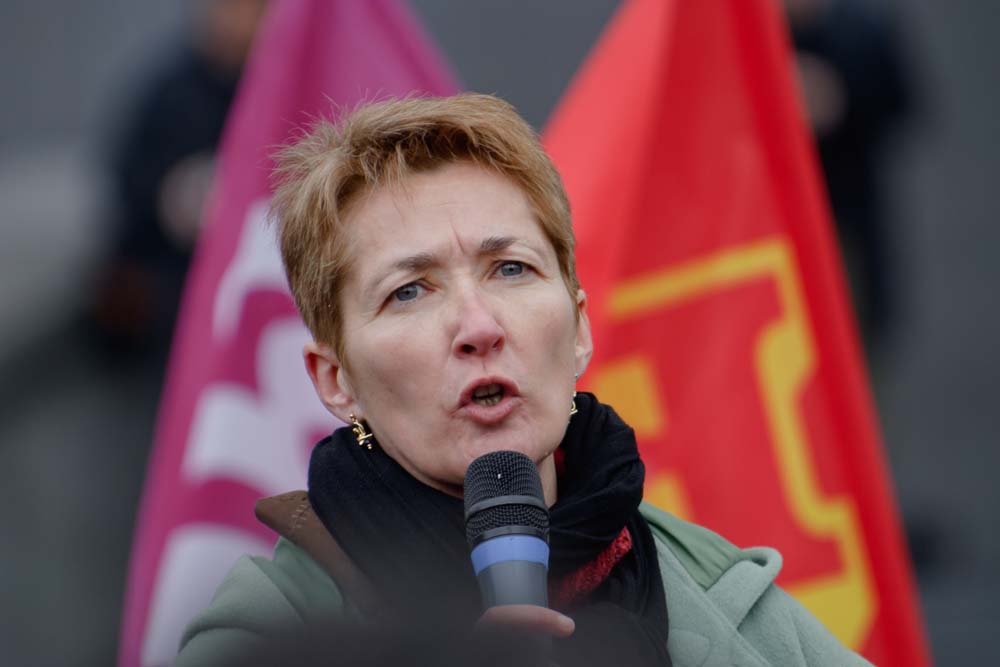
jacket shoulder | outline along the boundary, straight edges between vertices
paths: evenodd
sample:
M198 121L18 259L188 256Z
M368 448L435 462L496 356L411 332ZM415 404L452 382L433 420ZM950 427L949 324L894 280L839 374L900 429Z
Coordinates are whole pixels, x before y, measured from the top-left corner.
M683 520L644 501L640 506L640 511L650 527L657 543L666 545L691 578L705 591L709 588L727 571L737 562L747 557L744 551L709 529Z
M669 649L675 665L729 664L752 665L781 665L791 667L848 667L870 665L867 661L845 647L804 607L774 583L782 565L782 557L776 550L767 547L739 548L708 529L682 520L644 502L640 510L653 532L666 595L670 622Z
M245 555L237 560L217 590L209 607L194 618L184 631L176 666L241 664L248 656L277 645L298 633L306 633L312 620L326 618L345 610L344 598L331 577L302 549L284 538L279 538L272 559Z

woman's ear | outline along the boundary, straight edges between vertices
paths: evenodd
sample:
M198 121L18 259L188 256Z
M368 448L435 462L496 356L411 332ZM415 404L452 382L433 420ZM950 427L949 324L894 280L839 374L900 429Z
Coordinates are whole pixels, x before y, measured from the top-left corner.
M353 413L363 419L363 415L357 405L355 397L345 370L332 346L314 341L310 341L303 347L303 357L306 369L318 396L328 411L345 423L350 423L349 415Z
M576 302L578 312L575 351L575 370L577 377L583 376L592 356L593 348L589 319L586 310L587 301L586 294L582 289L578 289Z

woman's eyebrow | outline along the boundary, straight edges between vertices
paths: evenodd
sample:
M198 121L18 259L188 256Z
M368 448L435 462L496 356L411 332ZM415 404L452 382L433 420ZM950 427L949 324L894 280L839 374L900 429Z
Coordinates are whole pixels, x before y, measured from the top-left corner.
M421 272L439 265L441 261L440 257L434 253L428 252L421 252L403 257L391 263L390 271ZM510 236L492 236L486 238L480 243L479 254L484 255L490 255L499 253L519 242L518 238Z
M439 259L435 254L427 252L421 252L408 256L404 257L396 261L392 264L391 269L395 271L404 271L419 272L427 269L440 263Z
M519 241L517 238L509 236L492 236L486 238L481 242L479 252L485 255L496 254L505 250Z
M403 272L420 273L441 264L441 258L436 254L429 252L421 252L403 257L395 261L371 283L373 287L379 285L391 274L397 272ZM510 236L492 236L485 238L479 245L479 255L495 255L519 243L531 249L531 245L516 237Z
M374 293L379 290L381 285L392 276L400 272L409 273L419 273L440 264L440 258L435 254L428 252L420 252L415 254L406 256L396 260L383 269L378 271L367 281L363 283L362 292Z
M480 256L488 256L497 255L514 246L524 249L537 257L538 261L545 262L548 256L547 249L536 244L533 240L511 236L491 236L483 240L480 245L479 252Z

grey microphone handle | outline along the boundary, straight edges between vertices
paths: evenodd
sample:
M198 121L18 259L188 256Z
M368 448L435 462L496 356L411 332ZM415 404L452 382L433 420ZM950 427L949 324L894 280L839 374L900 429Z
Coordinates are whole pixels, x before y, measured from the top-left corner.
M534 605L544 607L548 607L547 590L547 567L535 561L510 560L497 562L481 571L477 577L485 608L503 605L522 604ZM526 665L535 665L539 667L551 667L556 664L551 662L552 650L552 638L546 635L529 633L519 640L528 657Z
M483 602L485 608L502 605L525 604L547 607L547 568L542 564L534 561L510 560L495 563L483 569L477 576Z

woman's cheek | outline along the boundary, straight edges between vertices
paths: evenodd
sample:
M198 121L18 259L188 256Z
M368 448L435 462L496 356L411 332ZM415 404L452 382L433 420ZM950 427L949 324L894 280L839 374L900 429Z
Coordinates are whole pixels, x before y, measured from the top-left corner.
M545 343L542 347L547 348L546 355L550 354L552 349L559 349L564 348L569 352L573 351L576 338L576 323L574 315L567 305L564 299L553 299L540 306L536 304L531 318L533 322L532 329L539 338L544 339Z

